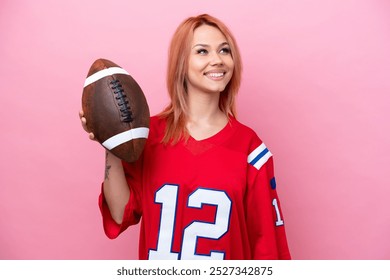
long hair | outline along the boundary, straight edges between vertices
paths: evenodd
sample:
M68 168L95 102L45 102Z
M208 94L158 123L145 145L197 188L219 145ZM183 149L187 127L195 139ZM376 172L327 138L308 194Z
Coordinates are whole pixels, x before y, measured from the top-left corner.
M188 18L181 23L176 30L172 38L168 55L167 80L167 88L170 98L170 104L158 115L162 118L165 118L167 123L164 136L162 142L166 144L169 143L175 144L181 139L188 139L189 135L186 126L188 111L187 90L186 81L188 65L188 60L195 29L202 25L208 25L218 28L225 37L230 47L232 58L234 62L234 67L231 79L220 96L219 105L221 111L225 113L228 118L231 115L236 118L236 107L235 98L238 92L240 86L241 80L242 65L241 58L236 41L227 26L218 19L207 14L203 14L198 16Z

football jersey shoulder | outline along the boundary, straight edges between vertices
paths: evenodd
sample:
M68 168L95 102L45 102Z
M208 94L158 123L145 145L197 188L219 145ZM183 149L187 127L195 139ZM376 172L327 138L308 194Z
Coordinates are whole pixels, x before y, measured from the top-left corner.
M272 154L258 135L253 129L243 124L236 119L232 119L231 124L236 127L234 135L229 140L226 144L230 149L234 149L241 153L246 153L248 163L254 167L259 170L262 166L272 155Z
M160 142L164 135L166 126L166 120L158 116L152 116L150 119L150 130L148 138L151 143Z

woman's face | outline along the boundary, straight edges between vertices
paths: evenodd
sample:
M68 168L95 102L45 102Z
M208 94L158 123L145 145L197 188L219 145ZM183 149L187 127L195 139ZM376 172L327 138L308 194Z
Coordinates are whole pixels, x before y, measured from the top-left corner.
M219 93L223 91L230 80L232 76L234 67L234 62L231 55L230 47L224 35L215 27L207 25L202 25L195 29L188 61L187 84L187 89L188 93Z

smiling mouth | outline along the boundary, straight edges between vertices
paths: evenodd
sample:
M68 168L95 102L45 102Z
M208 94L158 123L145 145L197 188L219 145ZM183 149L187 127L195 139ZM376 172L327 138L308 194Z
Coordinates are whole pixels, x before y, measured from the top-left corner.
M212 79L219 79L223 77L225 77L223 76L227 73L225 72L208 72L210 73L205 73L205 77L206 76Z

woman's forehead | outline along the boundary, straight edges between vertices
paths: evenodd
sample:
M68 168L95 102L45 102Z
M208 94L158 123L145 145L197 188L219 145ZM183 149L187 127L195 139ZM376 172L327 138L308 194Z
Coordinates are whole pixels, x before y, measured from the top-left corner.
M207 25L204 24L196 28L193 35L192 42L193 45L200 44L206 45L217 44L221 44L225 42L227 42L227 40L224 34L217 28L213 26Z

